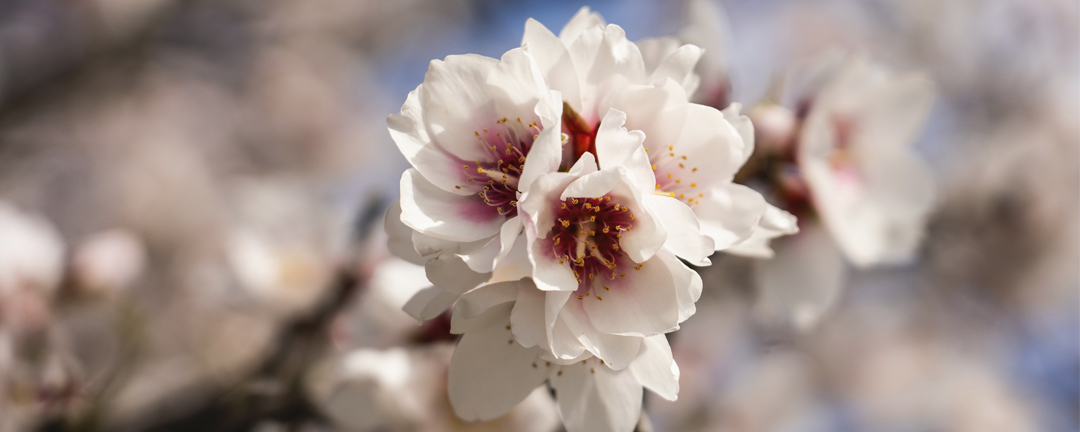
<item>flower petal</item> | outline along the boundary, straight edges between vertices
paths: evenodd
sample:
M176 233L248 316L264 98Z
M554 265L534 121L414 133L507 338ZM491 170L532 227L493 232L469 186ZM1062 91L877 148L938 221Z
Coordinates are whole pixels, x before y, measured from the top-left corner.
M604 27L606 23L600 14L591 11L587 5L580 9L562 29L558 38L567 44L573 43L585 30L596 27Z
M685 204L671 197L654 195L645 196L646 204L668 232L667 239L664 246L667 250L697 266L706 266L711 264L708 258L715 251L713 239L702 234L698 220L693 210Z
M572 59L566 45L548 29L536 20L529 18L526 23L522 43L528 46L549 88L561 91L564 100L571 101L571 106L580 106L580 97L578 79Z
M599 302L593 297L583 299L571 298L560 313L570 331L585 347L597 357L604 360L609 367L616 370L622 370L636 357L639 350L641 341L641 337L611 334L598 330L587 309L587 303Z
M541 346L546 348L548 338L544 315L545 311L545 301L546 295L545 291L540 290L532 284L520 284L518 288L510 320L513 334L518 343L525 347Z
M496 209L486 204L475 196L461 196L446 192L432 184L414 169L410 169L403 174L401 182L401 194L402 222L423 234L447 240L462 242L470 242L490 237L498 232L505 219Z
M629 370L642 385L669 401L676 401L678 396L680 371L672 356L672 352L667 339L665 335L655 335L644 339L638 357L629 365Z
M435 60L431 62L423 83L423 91L418 95L428 134L442 150L468 161L488 158L486 147L477 143L475 133L487 123L492 123L501 118L495 111L494 103L488 90L487 78L497 65L497 60L479 55L467 54L446 57L444 61Z
M530 123L534 116L534 108L541 98L547 95L548 88L533 56L529 47L519 47L506 52L487 77L490 95L494 104L496 113L513 121L517 118L521 119L526 123Z
M500 230L500 234L482 247L465 253L458 254L473 272L484 273L490 273L498 263L510 252L521 233L523 225L520 215L506 220Z
M679 313L678 324L682 323L696 312L696 304L702 292L703 284L701 277L697 272L688 267L672 254L662 253L657 255L665 262L672 274L676 291Z
M727 253L753 258L771 258L775 255L770 246L770 242L777 237L794 234L799 231L797 218L793 215L772 205L767 204L766 210L762 218L754 229L750 237L723 251Z
M724 250L750 237L755 227L765 212L767 205L763 197L757 192L743 185L728 183L715 188L707 192L693 208L700 224L701 232L705 235L711 237L717 250Z
M612 107L607 112L598 129L595 142L598 164L602 169L621 166L625 168L638 187L644 190L653 190L655 183L655 178L651 170L648 156L642 145L646 136L640 131L629 131L623 126L626 122L626 114Z
M643 392L642 386L629 371L615 371L601 365L582 363L561 367L561 373L551 377L550 382L555 392L563 422L568 432L629 432L633 430L640 416Z
M492 273L478 273L470 270L461 258L450 254L443 254L436 258L428 260L425 267L427 277L435 286L452 293L459 295L468 291L487 281Z
M800 234L775 241L776 257L760 262L759 281L761 290L756 310L767 319L776 322L789 323L800 330L806 331L813 327L834 302L844 283L848 272L842 254L823 226L813 222L805 222Z
M587 298L581 301L592 323L599 331L612 334L642 337L667 332L678 327L679 305L672 272L663 259L655 256L634 269L627 272L625 278L620 277L606 283L611 289L603 292L602 300L595 297ZM660 251L657 256L668 252Z
M503 415L523 400L547 378L547 368L537 367L538 353L537 348L525 348L514 342L512 332L505 327L509 324L509 313L485 330L465 333L457 346L449 368L448 391L455 413L464 420L468 421L492 419Z
M509 313L518 294L519 289L524 283L520 281L508 281L483 285L467 292L458 299L451 318L451 333L458 334L482 330L501 320Z
M423 85L410 92L401 110L401 115L390 115L387 119L387 126L391 137L407 160L426 178L445 191L459 195L468 195L476 192L471 188L465 187L467 178L461 168L462 164L459 159L447 153L434 144L428 134L419 100Z
M721 111L724 117L734 128L737 132L743 143L742 158L740 165L745 164L753 153L755 146L755 138L753 125L749 117L740 114L740 110L742 109L742 105L738 103L733 103Z
M586 120L591 120L602 114L597 107L610 94L629 85L643 83L645 79L644 63L637 45L627 39L622 28L612 23L604 28L603 37L588 67L580 68L584 63L578 64L576 56L575 63L579 68L583 84L581 91L582 100L581 113Z
M421 322L437 317L452 305L457 300L458 295L441 289L437 287L429 287L421 290L408 300L402 309L409 315Z
M540 118L543 129L536 137L526 159L518 185L518 190L524 193L528 191L535 179L546 174L558 171L562 156L562 127L561 123L562 109L562 95L557 91L551 91L534 106L534 112Z
M414 247L412 237L415 231L402 223L400 218L401 214L400 201L395 201L388 208L384 216L384 228L388 237L388 249L396 256L413 264L422 265L426 264L427 258L419 254Z
M654 83L670 78L682 86L687 95L692 95L697 89L701 79L694 73L694 68L705 51L694 45L687 44L679 47L673 52L665 56L648 77L647 82Z

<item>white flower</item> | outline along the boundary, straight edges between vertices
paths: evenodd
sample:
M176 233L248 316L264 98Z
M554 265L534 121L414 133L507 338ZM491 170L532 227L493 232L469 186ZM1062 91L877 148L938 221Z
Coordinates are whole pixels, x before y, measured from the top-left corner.
M798 150L798 164L816 211L848 259L857 266L902 262L911 258L921 239L926 218L933 200L934 188L931 173L909 148L932 105L933 86L925 76L917 74L894 76L864 58L853 56L844 60L827 79L826 84L808 101L809 107L801 132Z
M519 192L525 191L537 176L557 169L561 159L561 133L562 99L557 91L549 91L536 70L535 62L526 48L519 48L506 53L501 61L476 55L450 56L444 61L433 60L423 83L410 94L399 115L391 115L387 122L391 135L413 167L403 175L401 183L401 221L424 236L441 242L437 244L416 244L416 250L429 249L439 253L452 246L477 272L490 272L500 254L506 254L522 228L517 207Z
M146 259L145 245L139 236L126 229L114 229L98 233L82 241L76 248L72 257L72 271L81 288L88 292L108 295L120 293L127 289L145 271Z
M447 57L445 61L433 61L423 84L410 94L400 113L387 119L391 135L414 168L403 175L400 208L392 208L387 219L387 231L393 231L391 249L417 263L427 263L429 277L437 288L423 292L409 308L421 319L439 314L463 292L476 286L509 253L523 228L516 205L538 176L568 167L583 154L594 150L601 108L607 113L604 102L627 87L670 80L689 84L693 82L693 65L702 52L689 44L652 61L648 73L640 51L617 25L606 25L598 15L583 7L557 36L535 20L527 21L522 47L507 52L500 61L475 55ZM459 278L466 266L482 276ZM391 219L399 210L402 227Z
M544 327L520 326L515 333L523 345L532 346L546 339L552 355L561 360L574 359L587 350L617 369L624 367L636 354L641 337L670 332L693 313L693 303L700 292L700 281L695 273L676 259L676 254L693 262L706 261L713 250L711 239L700 234L696 218L687 206L668 196L654 194L654 179L641 143L645 136L639 131L628 132L623 126L626 115L612 108L600 126L596 142L600 166L586 153L568 173L552 173L540 178L523 202L533 279L540 290L548 291L546 301L535 304L545 313ZM552 332L564 322L572 337ZM519 300L519 309L529 303Z
M0 295L5 295L24 288L35 290L46 296L51 295L56 289L62 277L64 268L64 244L58 232L49 222L39 216L26 213L5 202L0 201L0 240L0 279Z
M848 275L847 261L859 267L910 261L919 244L934 195L931 173L909 148L933 102L932 86L925 77L917 74L894 76L863 58L834 52L827 54L791 79L797 114L803 118L793 149L778 147L773 151L774 165L784 167L769 175L776 193L790 210L801 215L804 233L776 243L777 256L773 262L762 263L759 280L762 294L760 312L803 329L813 326L834 301ZM794 160L784 159L783 154L794 154Z

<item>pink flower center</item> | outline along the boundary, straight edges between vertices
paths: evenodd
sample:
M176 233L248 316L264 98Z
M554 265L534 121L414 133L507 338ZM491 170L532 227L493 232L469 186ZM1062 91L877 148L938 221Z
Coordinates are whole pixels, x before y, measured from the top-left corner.
M578 282L577 294L579 299L595 294L598 300L602 300L602 292L593 290L598 287L605 291L611 288L603 282L626 276L619 272L632 263L620 246L622 234L630 230L634 222L634 215L628 208L613 201L610 195L597 198L572 198L564 200L556 212L556 222L550 234L552 251L561 264L569 264Z
M496 126L474 132L479 144L489 156L486 160L478 160L473 163L463 165L468 182L483 184L478 196L488 205L495 208L501 215L511 218L517 216L517 206L518 180L523 170L528 153L542 127L535 122L524 124L520 118L511 121L505 117L495 121Z

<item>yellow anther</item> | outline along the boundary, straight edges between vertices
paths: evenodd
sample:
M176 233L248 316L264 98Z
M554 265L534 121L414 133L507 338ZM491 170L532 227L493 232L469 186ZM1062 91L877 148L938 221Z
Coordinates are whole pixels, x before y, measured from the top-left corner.
M603 289L607 291L608 290L609 290L611 289L607 286L603 286Z
M461 189L461 186L459 185L455 185L456 190L457 189Z
M697 186L697 184L695 183L691 183L691 187L694 188L698 187Z
M580 201L575 198L570 199L572 200L572 204L576 204L575 205L579 203L579 202Z
M594 222L596 221L596 217L594 216L590 216L590 222Z
M598 301L602 301L602 297L598 296L596 297Z

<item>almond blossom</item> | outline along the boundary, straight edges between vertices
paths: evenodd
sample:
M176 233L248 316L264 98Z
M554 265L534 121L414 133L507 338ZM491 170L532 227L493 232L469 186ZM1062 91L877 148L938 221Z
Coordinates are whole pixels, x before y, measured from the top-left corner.
M932 85L920 74L894 75L863 57L835 52L822 56L791 79L794 111L768 102L755 109L755 116L795 119L767 122L780 129L760 136L767 140L753 163L758 167L742 179L769 192L784 208L799 215L804 234L776 244L778 259L761 263L761 312L805 329L814 324L833 303L848 274L846 261L860 268L877 265L902 263L912 258L919 244L935 190L928 170L910 149L933 101ZM749 240L735 250L750 255L770 255L767 238Z
M390 227L401 236L390 236L395 248L427 264L435 289L426 291L418 307L433 315L449 306L462 293L480 282L459 283L455 275L466 266L477 273L488 273L511 250L523 227L517 208L519 200L539 175L567 169L585 152L594 152L601 114L608 112L606 103L626 88L668 81L693 85L693 67L702 50L689 44L653 60L648 71L638 46L626 39L624 30L583 7L557 35L531 18L526 24L522 47L509 51L499 61L477 55L449 56L443 61L433 60L424 81L406 100L400 115L391 115L387 122L391 135L413 167L403 175L400 221L409 229ZM675 119L674 127L682 127L681 119ZM407 251L411 239L415 253Z
M424 265L433 287L418 292L404 308L417 319L431 319L456 302L450 332L464 334L451 364L449 389L454 410L465 420L494 418L507 412L545 381L554 388L567 430L630 431L640 417L642 386L674 401L678 393L678 372L664 336L692 315L703 284L698 274L685 264L708 265L711 253L749 240L768 208L760 194L731 180L753 150L752 127L736 106L725 112L688 101L698 82L692 70L703 50L692 45L647 48L648 63L637 45L626 40L623 30L583 8L557 36L535 21L527 21L522 47L510 51L497 61L476 56L452 56L432 63L424 82L409 97L400 114L387 120L393 137L414 167L402 177L402 200L388 210L386 224L392 250L415 263Z

